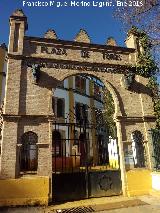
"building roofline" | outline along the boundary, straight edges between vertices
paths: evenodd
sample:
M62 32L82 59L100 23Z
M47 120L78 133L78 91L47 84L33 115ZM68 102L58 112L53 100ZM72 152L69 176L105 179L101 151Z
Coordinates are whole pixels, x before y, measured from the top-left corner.
M129 53L135 52L135 49L134 48L130 48L117 46L113 46L98 44L78 42L65 40L56 39L52 39L37 37L25 36L25 40L29 40L37 42L42 42L46 43L59 44L67 46L71 46L77 48L77 47L81 47L95 49L110 50Z

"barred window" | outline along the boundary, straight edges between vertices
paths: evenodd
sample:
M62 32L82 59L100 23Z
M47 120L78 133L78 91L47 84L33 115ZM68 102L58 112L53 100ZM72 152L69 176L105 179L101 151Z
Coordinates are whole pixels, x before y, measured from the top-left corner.
M65 118L64 117L65 111L65 100L62 98L53 97L52 100L52 109L56 117L60 118L61 117Z
M24 133L21 138L22 147L21 147L20 164L20 170L23 171L35 171L37 170L38 162L38 152L37 147L38 137L36 133L30 131L25 133Z
M86 79L84 77L80 76L75 76L75 89L82 93L86 93Z

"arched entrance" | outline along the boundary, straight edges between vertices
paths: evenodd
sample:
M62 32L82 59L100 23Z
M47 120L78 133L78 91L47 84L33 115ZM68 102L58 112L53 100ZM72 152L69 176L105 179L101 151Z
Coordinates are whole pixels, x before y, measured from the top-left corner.
M14 179L19 177L19 152L22 146L21 136L26 132L31 131L35 132L38 137L38 143L36 143L38 154L38 167L36 167L38 176L46 176L50 179L49 183L53 186L53 195L50 189L48 193L51 200L56 195L58 199L68 198L68 195L72 195L69 199L75 199L74 192L81 198L87 197L119 194L122 188L124 194L134 194L137 190L137 185L130 187L134 181L135 177L129 170L134 169L133 160L133 152L134 144L130 135L137 129L141 132L144 138L142 143L145 147L145 154L147 157L146 170L148 167L148 175L152 167L152 160L151 149L148 143L149 139L149 135L148 130L155 127L155 118L152 100L150 93L147 88L148 79L137 74L135 70L139 53L143 53L139 39L133 31L129 31L126 42L126 47L94 44L90 42L90 38L82 29L76 37L74 41L69 41L59 40L53 31L48 31L43 38L25 35L28 26L27 22L27 18L21 10L16 10L10 18L10 31L8 53L8 64L3 120L1 170L2 178L10 178ZM84 74L99 78L110 92L114 101L115 108L114 119L117 129L117 138L109 137L107 144L100 125L96 128L97 122L93 124L87 122L89 118L86 112L92 111L92 107L77 98L77 106L73 105L74 96L72 92L72 79L67 83L68 87L67 91L71 101L66 105L66 96L56 97L55 92L59 84L60 87L64 79L79 74ZM77 77L75 82L77 97L81 96L81 91L85 92L85 79ZM66 115L64 108L73 109L69 112L71 116ZM106 162L114 168L109 171ZM142 144L138 142L139 149L143 150ZM135 170L136 177L139 177L139 170ZM52 140L55 146L52 150ZM128 192L131 187L134 191ZM113 183L120 183L118 186ZM93 97L89 103L93 102ZM139 188L143 188L140 183ZM87 93L85 97L89 97ZM61 143L57 142L61 139ZM101 168L100 172L97 168ZM122 179L122 187L120 186ZM149 185L147 189L149 193ZM53 133L57 131L60 133Z
M53 194L53 199L57 201L79 199L91 197L95 197L119 195L122 193L121 175L118 148L118 142L116 132L116 126L114 121L115 105L111 93L99 79L90 75L77 74L69 77L64 80L62 84L53 91L52 106L55 116L55 121L53 122L52 143ZM58 113L58 109L60 109L59 103L61 103L61 111L64 113ZM108 182L109 179L110 185Z

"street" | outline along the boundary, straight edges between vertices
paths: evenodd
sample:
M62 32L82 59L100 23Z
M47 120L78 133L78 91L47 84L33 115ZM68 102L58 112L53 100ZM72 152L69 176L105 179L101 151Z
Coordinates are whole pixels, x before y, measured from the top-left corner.
M107 203L102 201L104 200L105 202L105 198L97 198L81 201L82 202L77 201L71 202L68 204L53 205L46 207L13 207L7 208L9 207L0 208L0 213L63 213L61 212L68 213L83 213L88 212L107 213L107 212L112 213L160 213L160 197L158 196L153 196L145 195L147 196L142 196L134 198L117 198L119 197L113 198L109 198ZM93 203L91 205L85 206L85 204L90 202L91 203ZM101 209L100 211L97 209ZM84 206L81 205L84 204ZM93 204L94 201L94 206ZM66 205L66 210L65 208Z

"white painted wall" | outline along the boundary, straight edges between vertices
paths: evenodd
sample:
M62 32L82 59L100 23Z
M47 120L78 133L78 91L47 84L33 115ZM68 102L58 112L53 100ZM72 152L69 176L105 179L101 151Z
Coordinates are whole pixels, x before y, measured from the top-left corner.
M109 137L109 142L108 147L109 159L112 160L117 160L118 162L118 149L117 140L116 139L112 139L110 135Z
M156 172L151 174L152 176L152 188L155 190L160 191L160 172Z
M118 148L117 140L116 139L112 139L110 135L109 137L108 149L109 159L110 165L114 167L114 168L118 168L119 166L118 150Z
M64 82L64 88L68 88L68 79L65 79Z

